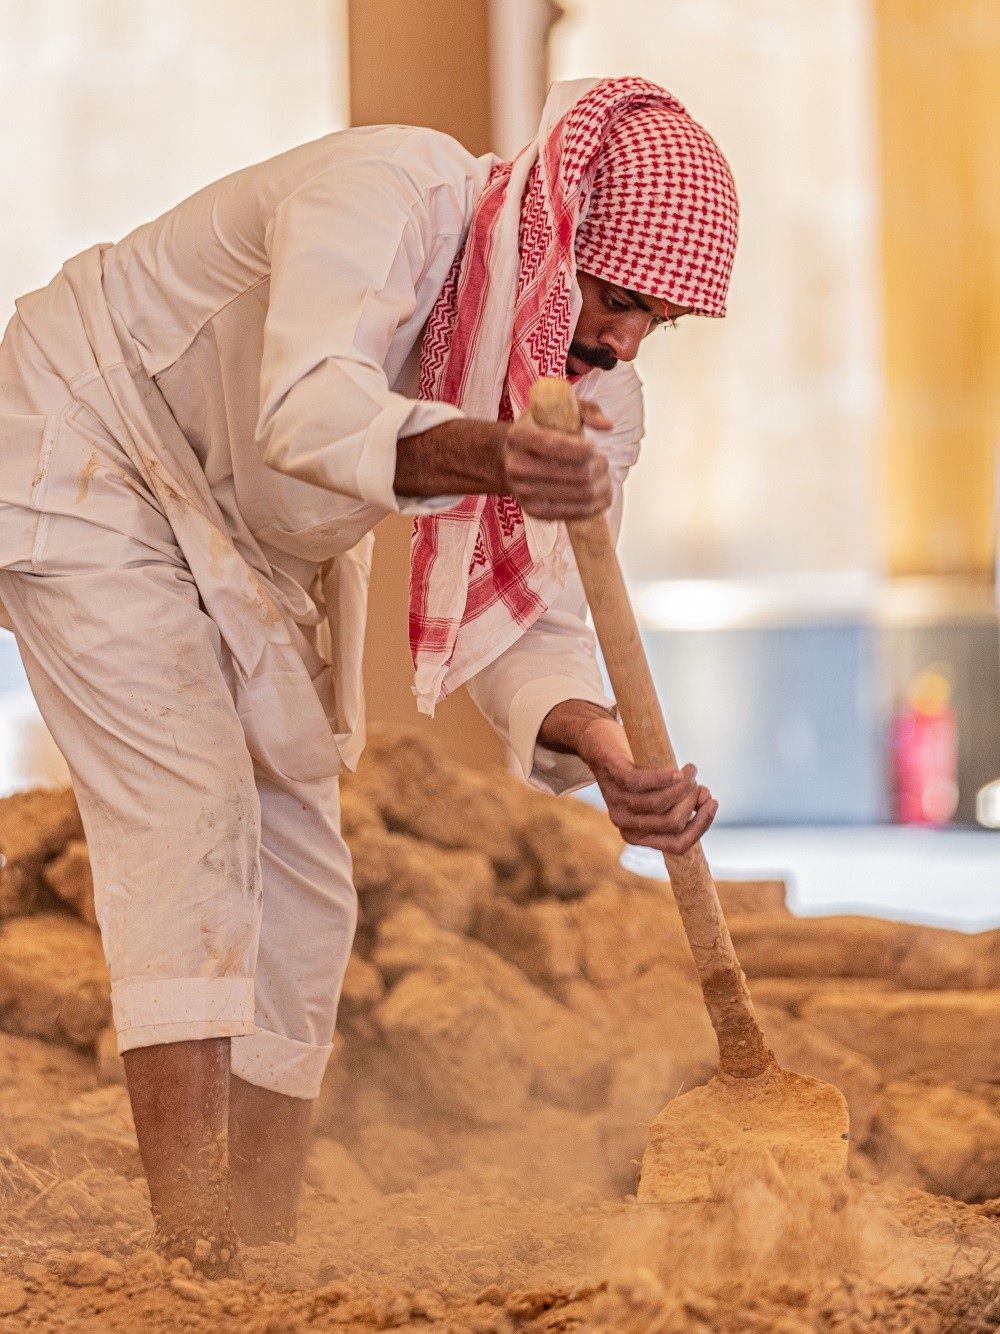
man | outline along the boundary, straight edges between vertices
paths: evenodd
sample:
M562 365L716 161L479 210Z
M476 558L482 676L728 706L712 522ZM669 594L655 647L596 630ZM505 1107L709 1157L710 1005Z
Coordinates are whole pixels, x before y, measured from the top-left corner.
M293 1236L310 1110L327 1062L356 913L348 853L339 832L337 777L363 747L360 662L372 527L390 510L416 514L410 620L419 706L426 709L463 680L535 784L558 793L596 778L625 838L669 851L685 851L710 825L717 806L693 773L637 772L600 680L579 582L555 520L620 509L621 486L642 436L641 390L630 365L644 336L688 313L722 316L736 233L736 199L728 167L710 136L660 87L632 78L555 87L537 139L512 163L473 159L445 135L403 127L374 127L331 136L219 181L112 247L97 247L69 262L48 288L21 299L0 351L0 592L41 711L69 763L89 842L116 1026L161 1247L215 1273L232 1267L238 1237L251 1244ZM589 438L539 429L522 415L535 377L564 371L576 383Z

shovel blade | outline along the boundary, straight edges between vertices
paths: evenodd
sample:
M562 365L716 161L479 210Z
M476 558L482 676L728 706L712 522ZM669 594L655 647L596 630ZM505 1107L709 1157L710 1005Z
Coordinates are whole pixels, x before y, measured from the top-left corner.
M795 1181L826 1179L846 1174L849 1131L847 1104L841 1091L828 1083L775 1067L755 1080L716 1076L705 1085L671 1100L652 1124L637 1191L640 1202L676 1203L716 1199L725 1192L726 1177L735 1172L745 1173L748 1163L795 1188Z

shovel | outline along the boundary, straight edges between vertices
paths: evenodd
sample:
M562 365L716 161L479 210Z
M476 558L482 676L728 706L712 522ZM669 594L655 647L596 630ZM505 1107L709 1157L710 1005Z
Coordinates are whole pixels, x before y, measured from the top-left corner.
M652 1124L637 1195L641 1201L669 1203L716 1199L731 1172L781 1176L793 1190L797 1180L842 1176L846 1170L849 1122L845 1097L837 1088L820 1080L782 1070L765 1042L726 923L711 874L700 843L682 855L663 856L719 1047L719 1073L706 1084L671 1100ZM665 769L678 768L604 514L566 524L622 722L637 766ZM568 381L545 377L531 391L531 412L538 425L571 433L581 432L580 410Z

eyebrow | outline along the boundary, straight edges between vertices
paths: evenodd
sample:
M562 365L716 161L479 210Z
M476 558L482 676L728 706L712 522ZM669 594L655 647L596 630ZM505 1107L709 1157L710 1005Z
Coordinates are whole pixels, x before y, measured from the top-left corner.
M634 306L661 322L668 320L669 316L656 311L649 303L648 299L643 295L631 289L624 287L617 288L630 299Z
M642 295L630 289L624 287L620 289L631 299L634 304L645 312L651 314L655 315L659 312L654 311L646 298Z

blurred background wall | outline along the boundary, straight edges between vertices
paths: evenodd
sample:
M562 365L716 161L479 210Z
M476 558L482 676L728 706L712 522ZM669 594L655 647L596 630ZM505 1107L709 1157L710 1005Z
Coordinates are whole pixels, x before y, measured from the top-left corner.
M6 319L16 295L46 283L64 259L96 241L117 239L214 178L348 123L348 98L344 3L333 0L181 0L31 0L0 0L0 169L3 175L0 298Z
M879 101L880 174L886 393L882 492L886 559L892 573L990 576L995 556L994 504L1000 401L1000 60L1000 7L992 0L874 0Z
M669 86L716 135L733 164L743 202L742 239L726 321L691 321L651 340L639 361L648 396L648 439L628 500L622 552L680 749L696 756L735 820L878 820L887 814L886 729L914 671L943 657L954 679L962 733L964 819L979 782L1000 775L1000 689L992 583L994 464L1000 424L1000 186L996 169L1000 139L1000 12L993 0L676 0L563 0L287 0L175 0L167 7L144 0L0 0L3 203L0 304L47 279L67 255L98 239L116 238L214 176L350 122L417 121L452 133L474 152L513 152L532 132L549 78L641 73ZM366 670L372 716L415 724L405 637L406 523L381 525ZM501 749L460 691L433 724L455 754L482 764L502 763ZM0 641L0 694L6 685L10 716L28 717L11 641ZM0 761L0 783L25 780L25 761Z

